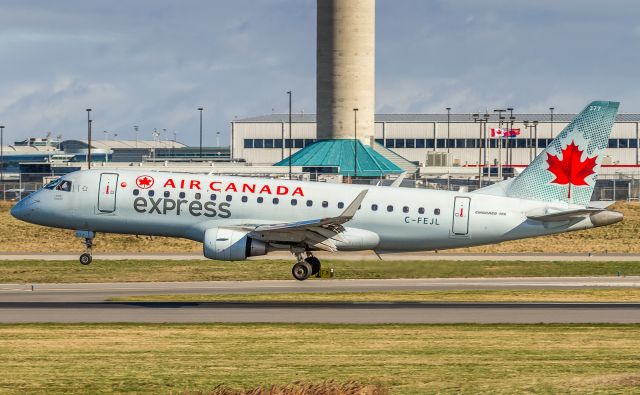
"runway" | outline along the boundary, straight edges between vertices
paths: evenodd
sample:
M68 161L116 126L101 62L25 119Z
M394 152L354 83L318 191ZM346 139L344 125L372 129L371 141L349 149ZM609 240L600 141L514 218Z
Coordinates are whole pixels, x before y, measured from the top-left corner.
M640 304L528 304L415 303L197 303L142 303L138 302L66 303L44 303L40 302L0 303L0 321L4 323L62 322L67 323L112 323L116 322L145 323L197 323L208 322L245 323L326 323L375 324L390 323L399 324L422 323L640 323Z
M381 253L380 257L372 251L340 252L332 253L319 251L314 254L322 260L345 260L349 261L370 260L379 260L388 261L401 260L424 261L454 260L459 261L482 261L486 260L497 261L640 261L640 254L600 253L561 253L557 254L541 253L467 253L445 252L425 252ZM96 252L93 256L95 260L205 260L201 253L180 253L176 254L168 253L100 253ZM0 253L0 261L5 260L68 260L77 261L79 253L6 253ZM248 258L250 260L293 260L292 256L289 252L278 251L262 256Z
M603 278L598 276L577 278L438 279L360 280L315 280L299 282L293 280L168 283L45 284L0 284L0 323L54 322L61 323L100 323L117 322L148 323L243 322L322 323L594 323L640 323L640 304L590 303L342 303L171 303L109 302L105 300L113 297L133 295L195 293L241 293L342 292L432 290L483 289L557 289L612 287L640 287L640 277Z

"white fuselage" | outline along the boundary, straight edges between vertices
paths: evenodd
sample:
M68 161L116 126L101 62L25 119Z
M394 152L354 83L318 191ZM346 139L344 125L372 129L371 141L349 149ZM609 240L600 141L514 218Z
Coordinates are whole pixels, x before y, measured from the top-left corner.
M206 229L251 224L274 224L338 216L364 188L369 190L353 220L345 224L344 240L337 245L340 250L414 251L442 249L476 245L594 227L588 217L577 220L546 223L527 219L526 212L551 206L566 209L573 207L565 203L551 203L472 193L374 186L319 183L268 179L129 170L110 171L95 169L72 173L62 178L71 182L70 190L43 189L24 199L12 210L13 215L25 221L53 227L100 232L181 237L202 242Z

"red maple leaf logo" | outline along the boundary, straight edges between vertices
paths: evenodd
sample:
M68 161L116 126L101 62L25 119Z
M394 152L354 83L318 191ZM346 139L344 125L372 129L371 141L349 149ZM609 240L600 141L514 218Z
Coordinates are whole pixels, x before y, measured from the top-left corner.
M568 185L568 199L571 199L571 185L578 186L586 186L590 185L586 181L586 177L595 174L594 167L595 169L597 156L586 158L583 162L581 159L583 153L573 141L561 150L562 159L547 152L548 171L552 173L556 178L550 182L562 185Z
M154 184L154 180L152 177L148 176L144 175L146 176L139 176L136 180L136 184L139 188L146 189L150 188Z

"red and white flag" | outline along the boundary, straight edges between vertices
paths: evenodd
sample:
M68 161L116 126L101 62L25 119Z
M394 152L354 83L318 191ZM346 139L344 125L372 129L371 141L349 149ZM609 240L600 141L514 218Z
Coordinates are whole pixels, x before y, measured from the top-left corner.
M498 138L503 137L514 138L519 135L520 135L520 129L507 129L495 128L491 128L491 138Z

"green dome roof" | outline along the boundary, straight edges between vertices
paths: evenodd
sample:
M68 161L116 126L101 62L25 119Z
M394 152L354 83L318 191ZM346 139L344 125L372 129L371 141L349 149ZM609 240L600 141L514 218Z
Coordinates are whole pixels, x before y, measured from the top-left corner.
M320 140L304 148L292 155L291 160L291 166L314 167L338 167L338 173L347 176L354 176L354 139L334 139L332 140ZM380 177L389 174L398 174L403 172L403 170L371 147L363 144L360 140L356 140L357 158L357 176L372 177ZM275 164L277 166L289 166L289 157ZM387 149L380 146L377 146L381 149Z

